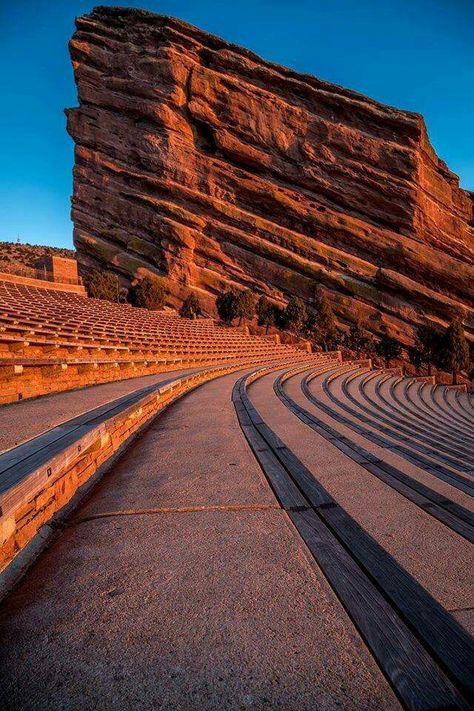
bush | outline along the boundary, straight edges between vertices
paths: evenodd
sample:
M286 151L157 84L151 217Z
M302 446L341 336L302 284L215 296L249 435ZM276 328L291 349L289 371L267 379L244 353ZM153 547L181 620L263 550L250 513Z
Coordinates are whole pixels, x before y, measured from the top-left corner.
M220 293L216 300L216 306L220 319L224 322L229 324L237 317L238 305L237 295L231 290Z
M393 338L387 334L384 334L377 343L375 347L376 353L383 358L388 368L392 359L397 358L401 355L401 347L397 340Z
M298 297L292 296L289 301L284 312L285 316L285 325L287 330L291 331L297 335L300 335L303 329L307 316L306 308L304 302Z
M110 271L100 271L98 270L93 272L85 278L85 285L89 297L116 302L120 301L121 293L121 289L118 275Z
M202 312L198 298L195 294L191 293L186 298L183 303L179 312L179 315L184 318L192 319L196 319L200 316Z
M236 316L239 317L239 326L241 323L242 319L248 319L250 320L254 318L256 309L256 300L252 290L240 291L236 296Z
M163 307L166 295L166 291L162 283L156 278L145 277L130 289L130 301L134 306L148 309L149 310L158 310Z
M276 317L276 313L275 308L271 302L263 295L262 295L257 302L256 311L259 326L266 326L266 333L268 333L269 327L275 324Z

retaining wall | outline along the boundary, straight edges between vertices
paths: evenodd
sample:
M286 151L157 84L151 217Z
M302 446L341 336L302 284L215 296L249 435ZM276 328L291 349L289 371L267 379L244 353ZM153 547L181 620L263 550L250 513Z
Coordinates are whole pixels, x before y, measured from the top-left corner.
M235 364L201 371L186 377L173 380L171 384L157 388L100 422L78 425L77 419L56 429L56 442L52 440L50 431L23 446L7 452L0 456L0 571L4 571L45 525L50 524L55 515L62 510L110 458L114 456L133 436L161 410L179 397L205 382L243 367Z

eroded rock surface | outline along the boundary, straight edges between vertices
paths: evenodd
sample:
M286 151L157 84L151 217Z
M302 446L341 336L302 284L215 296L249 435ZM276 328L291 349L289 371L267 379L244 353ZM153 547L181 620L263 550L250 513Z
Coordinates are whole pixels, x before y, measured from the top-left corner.
M70 46L80 107L68 110L68 130L76 142L73 203L74 239L80 262L85 266L109 264L127 279L150 270L167 276L174 304L193 289L211 310L216 292L226 285L251 286L279 301L293 293L311 301L318 282L326 289L341 322L347 321L356 310L376 333L385 323L391 332L408 340L414 325L429 320L442 324L455 314L465 312L468 332L474 333L473 195L459 188L458 179L437 156L429 142L422 116L388 107L349 90L265 61L251 53L177 20L140 11L106 7L79 18Z

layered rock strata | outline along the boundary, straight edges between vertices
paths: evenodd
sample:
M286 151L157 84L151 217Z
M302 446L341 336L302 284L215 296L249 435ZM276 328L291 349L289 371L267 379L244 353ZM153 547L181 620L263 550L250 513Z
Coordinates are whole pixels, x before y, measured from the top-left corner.
M455 314L465 314L467 332L474 334L474 304L473 195L459 188L458 179L437 156L429 142L422 116L381 104L354 92L267 62L252 53L174 19L131 9L100 7L79 19L70 47L80 107L68 110L68 130L75 142L74 193L72 203L75 247L82 267L107 265L128 280L150 271L167 277L173 305L194 290L211 311L215 294L226 286L251 287L281 303L292 293L312 302L316 285L323 286L341 322L348 323L357 312L376 333L385 327L408 342L416 325L427 321L444 324Z

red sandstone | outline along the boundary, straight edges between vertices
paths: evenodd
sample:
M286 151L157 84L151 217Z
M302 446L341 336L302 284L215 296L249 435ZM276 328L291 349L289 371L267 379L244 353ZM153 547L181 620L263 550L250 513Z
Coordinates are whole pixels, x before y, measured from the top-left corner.
M393 334L408 340L414 326L427 320L444 324L456 314L465 314L467 331L474 334L473 200L431 148L422 116L385 106L357 93L264 61L251 53L177 20L140 11L106 7L79 18L70 48L78 90L79 108L68 110L68 130L76 142L73 203L74 239L81 265L109 265L127 280L151 271L166 277L171 291L170 303L176 305L189 291L195 291L211 312L216 292L229 285L254 287L281 302L294 292L311 302L316 284L323 284L342 323L350 320L356 310L376 333L385 324Z

